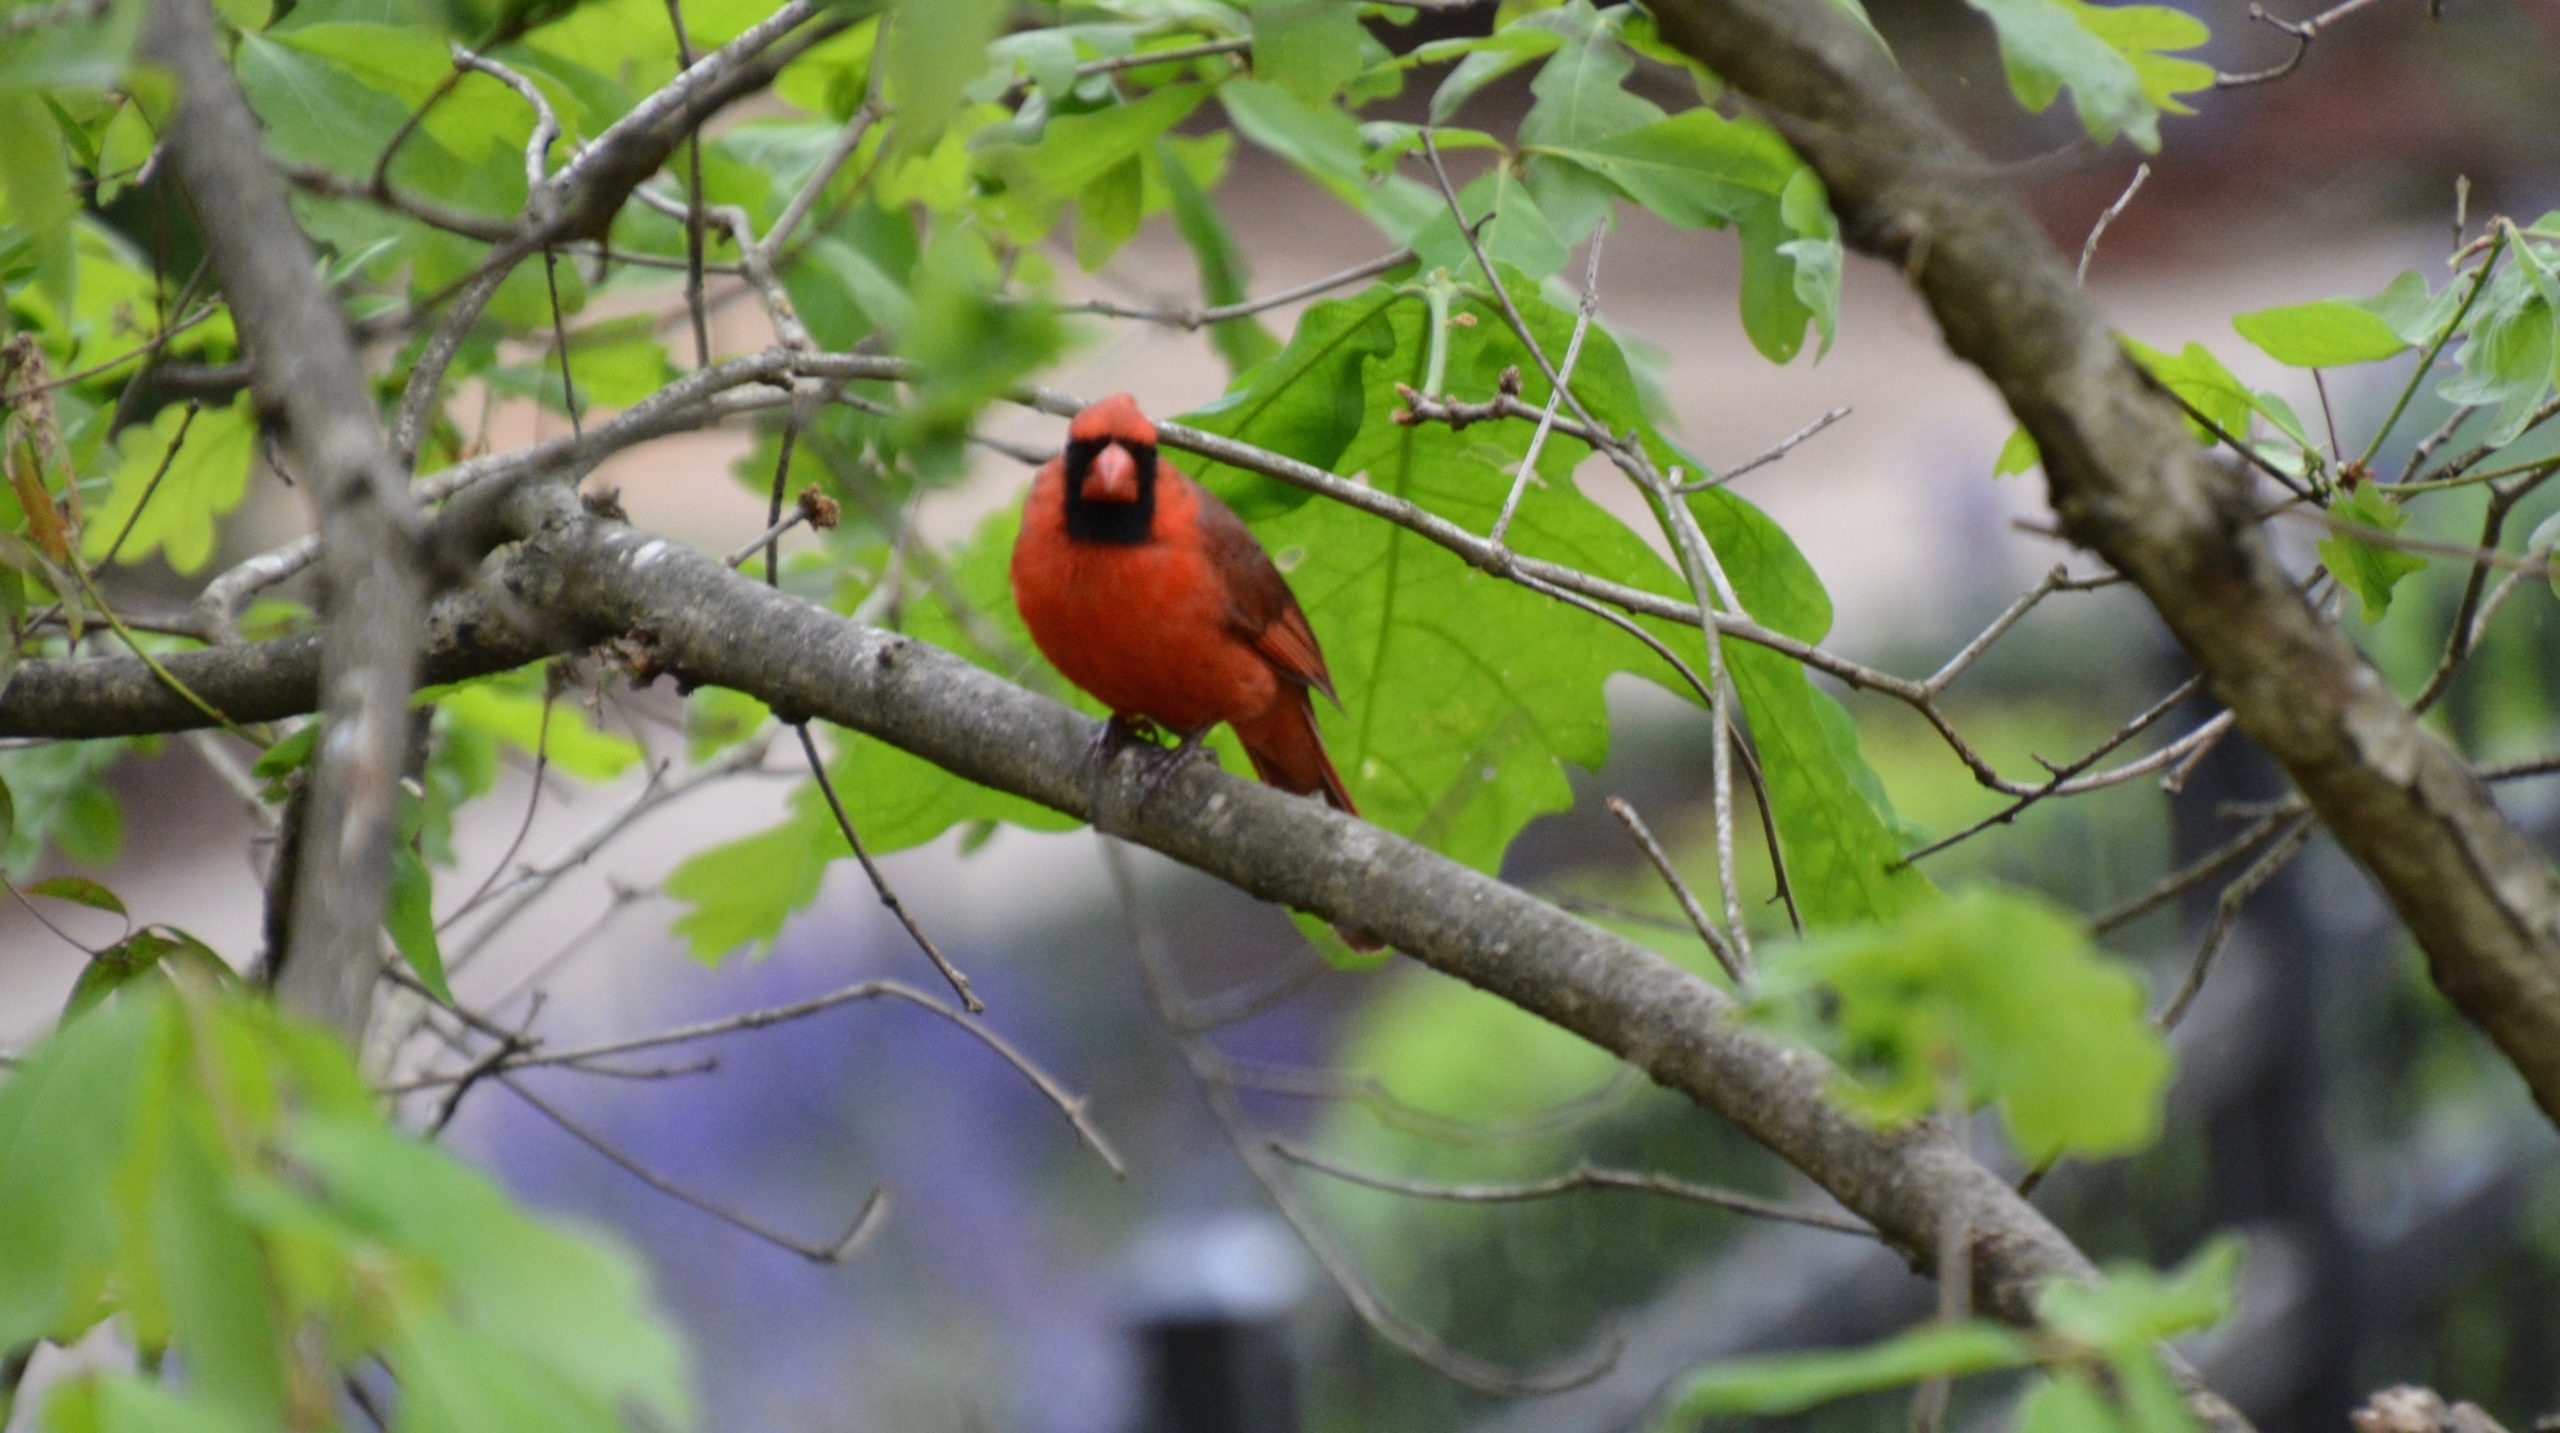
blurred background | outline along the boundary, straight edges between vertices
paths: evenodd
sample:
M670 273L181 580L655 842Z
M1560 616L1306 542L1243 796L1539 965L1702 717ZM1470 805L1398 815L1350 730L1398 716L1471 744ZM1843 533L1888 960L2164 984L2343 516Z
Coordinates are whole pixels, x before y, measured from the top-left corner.
M1018 1074L922 1010L866 1002L716 1043L717 1070L645 1082L536 1071L526 1084L662 1176L812 1244L831 1241L877 1185L890 1201L876 1235L842 1266L819 1267L698 1213L605 1161L501 1088L475 1090L444 1134L539 1206L612 1228L641 1249L694 1345L706 1429L1616 1430L1645 1423L1667 1381L1706 1358L1867 1341L1926 1313L1933 1291L1868 1242L1619 1192L1485 1206L1423 1200L1288 1169L1287 1188L1398 1317L1478 1359L1533 1375L1621 1346L1612 1370L1572 1393L1520 1400L1474 1394L1371 1334L1248 1172L1143 989L1139 938L1155 944L1188 1000L1237 1016L1208 1036L1235 1064L1232 1098L1252 1128L1390 1178L1441 1184L1533 1181L1592 1160L1818 1203L1774 1161L1679 1099L1619 1077L1601 1053L1417 967L1327 970L1279 910L1135 852L1141 931L1132 931L1094 835L1000 833L966 851L957 835L885 863L916 915L976 981L994 1025L1078 1095L1129 1166L1117 1179ZM2058 1172L2037 1200L2093 1254L2171 1264L2213 1230L2241 1229L2250 1249L2242 1313L2196 1349L2212 1381L2270 1430L2333 1428L2374 1387L2415 1380L2482 1403L2516 1429L2560 1408L2560 1199L2552 1132L2493 1053L2434 996L2412 945L2355 870L2318 840L2249 909L2186 1024L2168 1136L2139 1159ZM2127 333L2169 350L2195 339L2311 416L2319 398L2233 337L2232 312L2380 289L2405 267L2442 282L2463 177L2471 220L2560 209L2560 6L2451 0L2436 19L2413 0L2342 19L2284 81L2202 95L2096 253L2087 286ZM1736 464L1837 406L1852 414L1737 489L1779 517L1831 587L1837 650L1898 672L1928 671L2068 552L2016 523L2044 517L2038 477L1991 478L2010 420L1888 271L1852 260L1835 353L1772 368L1740 333L1731 236L1666 231L1637 216L1607 244L1601 306L1620 331L1660 347L1685 441L1710 462ZM850 862L765 960L709 969L685 957L651 888L683 854L774 821L797 765L777 750L771 778L717 784L668 804L553 889L459 985L486 1001L538 976L554 1040L602 1039L792 1001L877 975L933 982ZM1504 873L1692 959L1671 903L1599 802L1623 794L1648 814L1694 882L1709 882L1707 741L1691 708L1626 681L1609 765L1577 776L1578 807L1529 828ZM2048 604L1957 688L1956 719L2004 770L2081 753L2186 675L2139 599L2103 591ZM2280 779L2233 740L2171 796L2149 780L2053 804L1929 862L1941 882L1995 875L2100 911L2232 835L2231 805L2280 794ZM122 840L97 854L139 918L177 921L229 953L259 945L247 812L183 741L117 770ZM1958 4L1871 0L1877 24L1937 95L2073 253L2132 176L2134 155L2072 146L2068 115L2021 116L1998 78L1988 28ZM1374 257L1383 241L1270 157L1243 149L1220 197L1265 293ZM725 551L762 529L762 497L729 476L751 439L733 432L663 440L600 472L640 523ZM2491 759L2553 746L2553 604L2527 592L2444 709L2467 750ZM1054 383L1087 397L1126 387L1163 415L1215 398L1225 373L1199 335L1139 325L1096 326ZM1999 807L1906 709L1848 697L1871 759L1916 834L1955 831ZM14 1048L48 1028L79 958L11 911L0 978L0 1039ZM2428 667L2459 585L2440 563L2363 639L2405 688ZM1105 273L1076 280L1091 296L1192 303L1190 256L1158 221ZM2212 915L2211 887L2108 938L2166 996ZM918 513L928 534L955 539L1021 492L1028 470L992 455ZM519 859L546 860L632 797L638 783L543 794ZM464 890L509 850L531 785L516 768L459 832ZM2205 58L2235 72L2279 63L2294 46L2228 0L2187 0L2217 35ZM2340 373L2327 394L2343 431L2368 432L2407 371L2395 363ZM610 699L598 719L676 756L680 705L662 689ZM1841 1404L1791 1422L1824 1429L1902 1426L1904 1398ZM2560 823L2560 782L2504 787L2511 810L2547 833ZM1997 1426L2003 1388L1962 1387L1951 1426ZM493 412L494 440L520 442L560 421L516 403ZM1004 411L992 431L1037 449L1060 440L1055 421ZM1457 15L1383 33L1399 48L1475 23ZM730 306L719 345L757 345L750 305ZM1429 72L1372 117L1419 118ZM69 757L51 761L27 780L90 781ZM2424 397L2401 432L2435 426Z

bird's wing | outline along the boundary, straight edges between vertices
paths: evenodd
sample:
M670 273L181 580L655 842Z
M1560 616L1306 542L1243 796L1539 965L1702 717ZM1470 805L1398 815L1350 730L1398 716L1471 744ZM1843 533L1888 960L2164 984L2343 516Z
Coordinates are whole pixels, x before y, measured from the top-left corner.
M1227 589L1231 627L1286 679L1317 691L1338 702L1319 643L1286 580L1241 520L1215 495L1197 486L1198 524L1207 558Z

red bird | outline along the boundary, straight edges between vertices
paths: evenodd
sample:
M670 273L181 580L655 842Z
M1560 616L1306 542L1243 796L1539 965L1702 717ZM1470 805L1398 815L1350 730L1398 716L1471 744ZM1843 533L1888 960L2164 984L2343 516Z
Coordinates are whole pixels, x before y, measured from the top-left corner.
M1103 758L1138 733L1158 727L1180 738L1148 778L1152 788L1190 758L1220 721L1233 726L1259 778L1286 792L1318 795L1339 811L1357 810L1325 750L1314 717L1311 692L1337 700L1318 641L1284 577L1227 505L1159 459L1155 429L1128 394L1117 394L1085 408L1072 422L1064 451L1036 474L1011 562L1016 604L1037 646L1065 676L1114 712L1096 747ZM1374 938L1344 933L1355 948L1376 948Z

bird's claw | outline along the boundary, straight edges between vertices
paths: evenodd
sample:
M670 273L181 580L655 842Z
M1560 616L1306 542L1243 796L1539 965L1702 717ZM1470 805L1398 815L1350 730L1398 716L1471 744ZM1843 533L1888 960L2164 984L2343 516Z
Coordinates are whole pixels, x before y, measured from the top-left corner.
M1146 758L1139 786L1138 808L1143 809L1166 783L1182 770L1204 756L1215 766L1216 754L1205 746L1206 729L1181 738L1173 747L1160 749Z
M1115 713L1106 719L1099 729L1089 748L1089 757L1098 772L1109 765L1123 749L1135 743L1155 744L1156 728L1144 718L1127 718Z
M1091 745L1093 796L1097 807L1108 780L1109 769L1123 751L1135 745L1147 748L1139 757L1137 800L1132 810L1142 810L1175 775L1205 754L1214 766L1217 756L1205 746L1206 729L1183 736L1169 747L1160 744L1165 732L1145 717L1130 717L1114 714L1103 723Z

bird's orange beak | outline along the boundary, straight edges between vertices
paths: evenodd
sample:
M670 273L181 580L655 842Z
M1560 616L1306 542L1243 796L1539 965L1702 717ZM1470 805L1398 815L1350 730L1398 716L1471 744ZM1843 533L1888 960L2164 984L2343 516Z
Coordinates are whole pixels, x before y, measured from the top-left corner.
M1136 462L1126 448L1115 442L1104 447L1093 457L1082 486L1081 495L1086 502L1135 503L1140 495Z

